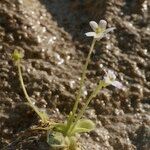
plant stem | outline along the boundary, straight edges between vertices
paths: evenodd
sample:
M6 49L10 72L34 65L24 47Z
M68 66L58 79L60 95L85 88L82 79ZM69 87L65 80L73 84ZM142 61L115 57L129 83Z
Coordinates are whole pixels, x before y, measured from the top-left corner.
M70 127L74 120L75 116L78 106L79 102L81 97L82 91L83 86L86 75L87 67L89 63L92 52L93 51L96 40L95 41L94 37L91 45L90 50L87 57L85 65L83 67L82 76L80 81L80 85L78 93L76 99L72 112L72 114L71 114L69 119L67 120L69 120L66 130L66 135L68 131L69 131Z
M18 61L17 64L19 76L19 78L21 85L22 88L25 96L29 104L34 111L35 111L42 121L42 122L46 122L47 121L46 116L45 117L42 111L41 113L35 105L34 105L30 99L30 98L26 90L23 79L21 70L20 61Z
M82 108L80 112L78 114L73 125L70 130L69 132L70 134L72 130L73 130L77 123L80 118L81 120L81 118L83 115L87 107L92 99L93 98L96 96L103 87L103 85L101 81L100 81L96 88L95 89L92 93L87 100L85 104Z
M79 120L81 118L85 111L87 107L92 99L93 98L97 95L102 88L103 87L100 83L92 93L90 96L81 110L78 115L75 122Z
M94 48L94 46L96 41L97 40L93 39L90 49L89 53L87 57L85 65L83 67L83 71L82 76L80 81L80 85L76 100L76 101L73 108L72 114L75 115L76 112L78 107L79 102L82 92L82 90L84 82L86 75L87 67L89 63L91 54Z

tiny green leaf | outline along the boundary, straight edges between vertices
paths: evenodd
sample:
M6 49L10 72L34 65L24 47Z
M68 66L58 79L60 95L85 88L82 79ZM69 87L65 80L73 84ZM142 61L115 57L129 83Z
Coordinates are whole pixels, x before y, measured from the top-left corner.
M72 135L77 134L75 133L89 132L93 130L94 130L95 126L95 124L90 120L86 119L82 119L78 121L76 125L72 131Z

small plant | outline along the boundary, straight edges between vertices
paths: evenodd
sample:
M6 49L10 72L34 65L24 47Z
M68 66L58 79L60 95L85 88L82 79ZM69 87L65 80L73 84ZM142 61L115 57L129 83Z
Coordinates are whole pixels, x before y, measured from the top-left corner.
M99 93L101 89L105 88L110 85L112 85L120 89L124 87L122 85L120 82L116 81L116 76L112 70L108 70L102 81L101 79L91 94L86 100L84 105L79 112L77 112L78 106L82 93L82 88L83 88L86 75L87 67L89 63L91 54L93 53L95 43L107 35L109 32L114 30L114 28L110 28L106 29L107 23L105 20L100 20L99 24L98 24L94 21L90 21L90 25L94 32L90 32L86 33L86 36L93 37L93 39L88 56L87 57L85 65L84 64L83 69L82 76L80 82L80 86L78 92L76 96L76 100L74 106L72 110L65 121L63 122L57 123L51 122L47 114L34 105L31 100L27 93L24 83L21 70L21 60L23 57L22 53L16 50L14 52L12 56L18 68L19 78L24 94L27 100L29 105L37 114L42 122L46 127L42 128L43 130L47 130L47 142L53 150L54 149L75 150L79 149L76 135L77 135L84 132L89 132L95 128L95 125L91 120L82 118L87 107L93 98Z

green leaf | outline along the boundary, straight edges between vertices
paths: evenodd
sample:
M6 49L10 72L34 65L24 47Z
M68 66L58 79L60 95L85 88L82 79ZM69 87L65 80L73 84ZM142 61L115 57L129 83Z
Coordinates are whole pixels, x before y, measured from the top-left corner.
M93 130L94 130L95 126L95 124L90 120L86 119L82 119L78 121L76 125L72 131L72 135L77 134L75 133L89 132Z
M54 150L61 150L59 149L68 150L79 150L78 147L77 141L76 138L77 137L71 136L72 137L64 136L62 133L53 131L52 132L48 131L47 136L47 143L49 144L50 148L52 148Z
M51 132L53 133L49 132L48 131L47 138L47 142L51 148L56 149L62 148L66 147L65 143L65 139L62 133L58 132Z
M66 131L67 124L63 123L58 123L60 124L57 124L54 128L55 131L63 133Z

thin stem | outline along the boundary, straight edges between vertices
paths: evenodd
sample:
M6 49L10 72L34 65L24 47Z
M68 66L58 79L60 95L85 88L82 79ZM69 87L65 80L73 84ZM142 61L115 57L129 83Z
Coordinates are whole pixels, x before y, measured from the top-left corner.
M75 105L74 103L73 111L72 112L74 116L76 112L78 107L79 102L82 92L82 90L84 82L86 75L87 67L89 63L91 54L94 48L94 46L96 41L97 40L93 39L90 49L89 53L87 57L85 65L83 67L83 71L82 76L80 81L80 85L76 100Z
M78 121L83 115L86 109L90 102L99 92L102 88L103 86L102 82L100 81L96 88L95 89L92 93L87 100L85 104L82 108L80 112L78 114L73 125L70 130L69 133L71 133L71 132L74 128L76 125Z
M81 118L85 111L87 107L92 99L93 98L94 98L101 89L103 87L100 85L98 85L95 90L94 90L90 96L81 110L78 115L76 119L77 122L80 118Z
M28 102L31 107L37 114L43 122L46 122L47 121L46 116L45 117L42 111L41 113L35 105L34 105L30 99L30 97L29 97L25 87L22 75L20 63L18 60L17 65L18 69L19 77L20 82L25 96Z
M94 48L94 46L96 41L97 40L93 39L90 49L90 50L87 57L85 65L83 66L82 77L81 77L79 90L77 95L75 103L73 108L72 113L70 116L67 128L66 127L66 132L68 132L71 125L74 120L75 116L78 106L82 92L82 90L84 82L86 75L87 67L89 63L90 59L90 57Z

